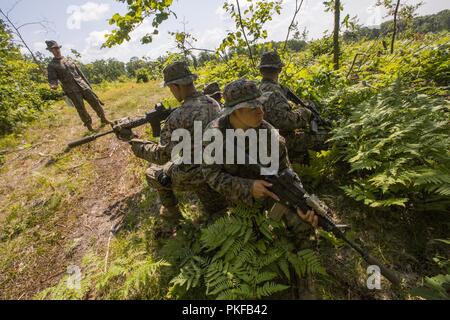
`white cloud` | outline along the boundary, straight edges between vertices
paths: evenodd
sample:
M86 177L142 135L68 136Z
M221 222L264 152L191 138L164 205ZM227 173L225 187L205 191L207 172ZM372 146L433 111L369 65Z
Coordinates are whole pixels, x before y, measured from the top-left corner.
M225 36L226 32L224 28L212 28L214 29L209 29L203 32L200 37L196 38L199 40L194 44L194 46L205 49L215 49L220 43Z
M80 52L82 56L82 61L85 63L100 59L105 59L114 58L121 61L126 62L132 57L136 56L140 57L145 56L154 59L166 53L166 51L175 49L170 37L156 37L152 43L145 45L141 44L139 34L135 34L131 40L115 46L111 48L101 48L101 45L104 43L105 39L104 35L108 33L108 30L98 30L90 32L88 36L85 39L85 47Z
M67 8L66 12L69 16L66 23L68 29L81 29L81 22L96 21L102 19L109 10L110 8L109 4L105 3L87 2L80 6L72 5Z
M33 46L33 49L35 52L38 51L42 53L45 53L46 51L46 46L45 42L41 41L43 42L34 42L32 46Z

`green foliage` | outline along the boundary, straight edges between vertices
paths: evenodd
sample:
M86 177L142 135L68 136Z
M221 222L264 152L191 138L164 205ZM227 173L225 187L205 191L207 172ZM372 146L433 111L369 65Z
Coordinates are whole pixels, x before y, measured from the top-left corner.
M100 276L97 283L96 288L99 294L110 299L141 299L150 298L158 295L160 288L156 280L158 274L161 268L171 266L164 260L154 261L152 257L147 255L145 251L140 252L132 252L117 259L110 265L106 273Z
M231 16L235 23L236 32L229 32L219 47L217 51L225 53L228 48L242 48L250 46L249 53L251 57L253 56L252 47L259 41L267 38L267 30L264 29L264 26L267 22L272 20L273 15L281 13L281 0L271 1L260 1L247 0L248 7L243 11L238 1L224 1L223 9ZM252 60L252 64L256 63Z
M100 59L88 64L81 65L83 72L91 83L97 84L103 81L108 81L110 82L118 80L121 76L125 76L127 75L124 63L115 59L110 59L106 60Z
M140 40L144 44L152 42L152 36L158 34L158 28L161 23L169 18L174 13L169 9L174 0L150 0L146 1L140 0L116 0L120 2L127 3L128 12L124 15L117 13L114 14L109 21L109 25L115 25L117 28L107 35L107 38L103 46L110 47L130 40L130 33L143 23L145 19L152 17L152 23L153 31L144 35Z
M449 111L449 104L446 100L412 92L399 80L391 86L369 100L353 108L350 116L341 127L335 129L333 140L341 146L341 155L351 166L350 173L356 173L352 184L344 187L345 192L350 196L373 207L388 206L404 206L409 202L425 210L444 209L448 203L448 195L450 195L450 161L448 145L450 144L450 129L446 116Z
M137 70L136 69L135 75L136 73L136 80L138 83L141 82L147 83L149 80L149 74L146 68L141 68Z
M38 87L36 83L32 81L30 73L39 67L36 64L26 61L22 56L17 46L13 44L11 34L0 19L0 135L11 131L21 124L34 119L40 110L44 108L45 104L40 95Z
M416 296L419 296L426 299L431 300L450 300L450 259L444 257L436 256L433 260L437 263L440 268L446 273L444 274L439 274L432 277L424 277L424 285L420 287L414 288L411 293ZM434 241L438 241L448 246L450 245L450 240L437 239Z
M292 245L284 235L285 230L280 222L272 221L258 207L250 209L243 207L234 207L228 216L220 218L202 231L200 239L201 251L193 252L192 256L183 263L178 275L171 280L172 286L169 292L170 296L182 297L190 289L202 286L206 289L206 296L211 296L217 299L258 299L272 296L289 288L288 282L291 278L291 267L298 277L315 274L326 274L315 252L308 249L296 253Z

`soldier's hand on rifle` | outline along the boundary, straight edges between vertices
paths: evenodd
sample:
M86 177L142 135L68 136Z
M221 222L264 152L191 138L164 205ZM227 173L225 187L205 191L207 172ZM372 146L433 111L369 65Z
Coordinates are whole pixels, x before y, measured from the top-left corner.
M279 197L268 189L272 186L272 184L264 180L255 180L252 185L251 189L251 193L254 198L257 199L266 197L270 197L277 201L280 201Z
M114 121L112 125L111 124L112 128L118 139L126 142L130 141L132 139L137 137L138 136L134 134L130 128L127 128L123 126L130 120L128 118L124 118L119 120Z
M318 217L313 210L308 210L306 214L300 209L297 209L297 213L301 219L310 224L315 228L318 228Z

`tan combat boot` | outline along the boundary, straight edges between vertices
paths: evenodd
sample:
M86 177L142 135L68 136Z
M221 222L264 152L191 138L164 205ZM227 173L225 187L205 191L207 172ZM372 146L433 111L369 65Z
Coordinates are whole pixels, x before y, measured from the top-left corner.
M156 228L155 233L156 238L165 238L170 237L176 235L176 229L179 224L180 219L182 218L182 215L178 207L178 206L169 207L161 206L159 214L160 220L160 225Z

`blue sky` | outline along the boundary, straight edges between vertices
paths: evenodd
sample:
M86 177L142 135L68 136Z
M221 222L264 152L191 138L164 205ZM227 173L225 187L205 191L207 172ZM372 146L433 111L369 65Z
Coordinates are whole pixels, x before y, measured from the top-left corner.
M115 58L126 62L133 56L147 56L154 59L167 51L173 51L175 47L172 37L168 35L168 31L183 30L182 20L187 21L186 29L193 34L197 40L195 46L203 48L213 49L217 47L228 30L232 30L235 26L222 9L223 0L175 0L173 8L179 19L171 18L161 26L159 34L151 44L142 45L139 40L141 36L152 29L149 20L132 33L131 41L110 49L100 49L105 33L113 28L106 22L115 12L126 13L126 7L123 3L111 0L21 0L9 15L17 25L45 19L50 22L50 30L46 31L37 26L26 26L22 30L25 39L35 51L40 51L46 54L44 40L53 39L63 45L63 55L73 48L81 53L83 63L98 59ZM324 12L323 0L304 0L304 4L297 20L301 29L307 27L309 39L322 37L324 30L332 30L333 20L332 14ZM380 8L375 7L376 0L342 0L344 7L344 14L357 15L359 22L365 25L378 24L385 20L385 12ZM267 27L270 40L284 40L292 15L295 0L284 0L282 15L274 17ZM450 9L450 0L422 0L425 4L418 10L421 15L439 12L444 9ZM0 6L5 11L9 10L18 0L2 0ZM406 0L412 5L420 0ZM241 0L244 6L247 1Z

